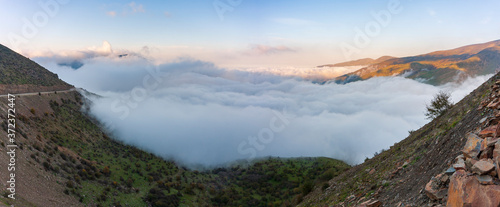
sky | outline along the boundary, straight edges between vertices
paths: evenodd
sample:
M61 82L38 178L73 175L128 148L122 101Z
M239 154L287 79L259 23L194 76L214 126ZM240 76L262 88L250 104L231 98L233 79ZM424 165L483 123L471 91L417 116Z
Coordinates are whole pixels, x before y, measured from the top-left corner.
M479 2L466 0L423 0L419 1L405 0L354 0L350 1L330 0L305 1L299 0L252 0L130 1L117 0L111 1L40 0L36 1L24 0L14 1L0 0L2 4L0 11L0 43L30 57L38 57L101 46L106 41L116 50L139 53L160 62L168 62L183 56L210 62L222 67L252 67L293 66L307 67L369 57L375 58L385 55L402 57L499 39L500 27L500 13L495 11L500 5L500 1L488 0Z

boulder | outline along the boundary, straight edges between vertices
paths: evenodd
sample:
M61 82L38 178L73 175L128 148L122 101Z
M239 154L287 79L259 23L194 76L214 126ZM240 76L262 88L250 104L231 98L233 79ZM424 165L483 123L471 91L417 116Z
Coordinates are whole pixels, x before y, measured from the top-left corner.
M500 102L494 101L490 102L487 106L489 108L493 109L497 109L500 104Z
M370 175L374 174L376 171L375 169L371 169L369 172Z
M496 161L494 161L496 170L497 172L497 176L500 177L500 170L499 161L500 161L498 157L493 159Z
M440 181L442 185L447 185L449 181L450 176L446 174L445 174L441 176L439 180Z
M467 173L463 170L459 170L451 176L448 191L448 195L447 206L458 207L462 207L464 202L464 188L465 184L468 179L467 177Z
M479 157L479 159L487 159L492 157L494 149L493 147L487 147L486 149L482 151Z
M483 143L483 139L472 133L469 133L467 136L467 141L465 145L463 151L462 149L463 155L467 158L477 158L480 152L482 141Z
M495 136L496 131L497 129L497 125L494 125L490 126L483 130L479 133L479 137L485 138L487 137L491 137Z
M487 142L487 146L490 147L494 147L496 143L497 143L499 139L497 138L488 137L487 139L486 137Z
M453 166L454 169L457 170L462 170L460 169L464 170L466 168L465 161L463 159L458 159L456 163Z
M489 175L479 175L477 176L476 177L476 178L480 184L484 185L488 185L493 184L493 178Z
M452 174L456 172L456 171L454 167L452 167L448 168L445 172L445 174L450 175L448 176L454 175Z
M478 122L481 124L485 122L488 118L489 117L485 117L483 118Z
M448 193L448 197L447 206L453 207L474 206L498 206L500 203L500 186L494 185L481 185L478 180L472 176L467 176L466 171L457 171L451 178Z
M500 142L496 142L498 143L495 143L494 147L493 154L492 153L493 158L500 157Z
M489 100L483 100L482 102L481 100L480 107L480 108L484 108L485 107L490 103Z
M466 163L466 168L470 170L472 167L477 161L478 160L472 159L468 159L464 162Z
M480 150L483 151L487 149L488 148L487 143L488 145L488 140L492 138L490 137L486 137L486 139L485 137L481 143L481 145Z
M486 160L481 160L477 162L472 166L471 170L475 173L480 174L478 175L483 175L488 173L495 169L495 166L491 160L485 161Z
M431 178L431 179L426 185L424 190L426 194L430 199L435 200L440 200L444 198L445 197L448 190L446 189L441 181L441 179L444 175L445 174L440 174L435 177Z
M500 126L499 128L500 123L499 125L497 125L496 131L494 137L495 138L499 136L500 134Z
M498 173L497 175L497 171L496 168L497 170L496 166L494 171L493 169L490 173L487 174L489 175L493 177L493 178L497 177Z

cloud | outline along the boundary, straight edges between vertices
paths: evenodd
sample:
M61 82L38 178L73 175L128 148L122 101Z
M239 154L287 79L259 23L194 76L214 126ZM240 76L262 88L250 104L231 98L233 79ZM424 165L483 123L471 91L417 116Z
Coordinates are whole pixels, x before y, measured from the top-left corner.
M254 73L258 73L271 75L275 75L283 77L288 77L292 78L294 77L312 81L317 82L324 82L348 73L353 72L362 68L361 66L345 67L296 67L292 66L270 67L264 67L238 67L232 69L239 70Z
M123 5L123 4L119 7L121 7L121 14L122 16L126 16L133 15L139 13L145 13L146 11L143 5L141 4L137 4L134 2L130 2L130 3ZM114 9L107 11L106 10L106 15L110 16L111 17L116 17L118 13L116 10L120 10L120 8L114 8Z
M107 15L111 17L115 17L117 13L115 12L117 11L110 11L106 12Z
M485 25L490 23L492 19L491 17L486 17L480 21L479 24L481 24Z
M53 64L44 65L70 83L90 90L104 96L100 98L90 97L93 103L90 107L90 113L111 128L115 138L159 155L189 165L213 166L241 159L268 156L293 157L308 156L323 156L345 160L352 164L359 163L376 152L385 149L406 137L409 130L415 130L427 123L424 114L425 106L439 90L452 91L452 98L457 101L485 81L489 77L478 77L459 84L453 84L437 87L398 77L375 78L344 85L330 84L315 84L309 81L266 73L219 68L211 63L185 59L157 66L149 64L144 60L121 62L100 57L79 70L70 70Z
M111 44L107 41L103 41L102 46L94 46L79 50L63 51L55 52L51 51L39 52L28 54L29 57L35 58L43 62L56 62L60 66L69 67L76 70L82 67L88 62L94 59L102 57L111 58L111 59L115 58L119 59L124 58L144 58L143 52L145 56L149 52L149 48L145 46L142 50L138 52L134 52L125 50L113 50Z
M98 57L106 57L111 55L114 53L112 48L109 42L104 41L101 47L97 47L93 46L86 49L80 50L65 51L55 52L50 51L46 52L39 52L35 54L28 55L33 58L43 59L47 59L55 61L59 66L63 66L70 67L74 69L78 69L82 67L85 61L91 59Z
M252 55L267 55L283 53L291 52L295 52L295 50L283 45L279 46L270 46L266 45L254 44L255 45L251 45L249 50L245 52L245 54Z
M128 4L129 10L125 13L127 14L144 13L145 11L145 10L142 4L136 4L135 2L131 2Z
M429 16L434 16L432 17L436 16L437 12L435 10L431 9L427 9L427 14L428 12Z
M61 61L57 64L60 66L64 66L69 67L73 69L77 69L81 68L84 64L84 63L78 60L74 60L71 62L65 61Z
M273 21L277 23L292 26L302 26L316 24L315 22L307 20L294 18L276 18L271 21Z
M430 17L434 18L437 24L442 24L445 22L440 18L439 17L438 12L433 9L429 9L431 8L427 9L427 12Z

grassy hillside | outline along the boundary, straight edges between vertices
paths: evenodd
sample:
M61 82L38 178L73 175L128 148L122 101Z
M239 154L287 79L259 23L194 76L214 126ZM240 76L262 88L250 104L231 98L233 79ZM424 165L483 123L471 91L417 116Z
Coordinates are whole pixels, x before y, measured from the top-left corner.
M329 181L329 185L324 191L321 186L316 186L312 193L307 196L300 206L329 206L333 205L356 206L368 200L379 200L386 206L425 206L432 202L423 192L426 183L434 176L447 169L457 155L461 154L461 150L465 143L467 133L480 129L482 123L481 119L493 116L493 111L486 108L480 108L479 105L491 95L490 87L500 76L496 75L462 100L441 116L435 119L417 131L412 131L407 138L359 165L354 167Z
M338 77L335 81L338 83L346 83L360 80L364 80L375 77L402 75L408 78L422 80L430 84L439 85L447 83L456 80L458 74L458 78L462 77L478 75L491 74L500 68L500 40L488 42L488 43L472 45L450 50L433 52L428 54L416 56L389 59L382 62L373 64L354 72Z
M0 84L18 85L27 84L42 86L55 86L64 85L69 86L68 84L58 78L56 74L52 73L36 63L25 57L20 55L6 47L0 44Z
M19 192L15 201L7 198L5 191L0 198L1 203L25 206L175 206L288 206L300 201L303 195L309 193L313 186L326 181L349 168L345 163L327 158L310 158L284 159L272 158L261 160L249 166L235 166L200 172L189 170L136 148L115 141L100 130L93 120L81 112L82 105L85 101L79 93L75 92L16 97L17 127L17 143L20 147L18 162L23 164L22 172L18 180ZM0 117L5 121L7 101L2 99L0 103ZM3 120L0 136L6 137L6 122ZM8 160L7 153L0 153L0 161ZM6 174L0 173L0 180L7 180ZM2 146L8 144L1 140Z

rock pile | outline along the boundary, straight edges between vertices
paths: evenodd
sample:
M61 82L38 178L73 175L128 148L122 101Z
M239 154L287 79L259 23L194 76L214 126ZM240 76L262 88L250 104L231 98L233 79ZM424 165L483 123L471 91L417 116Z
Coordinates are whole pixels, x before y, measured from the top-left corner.
M486 107L495 111L496 115L483 120L486 126L476 132L472 132L467 135L467 140L463 149L462 154L456 157L452 165L442 173L432 178L427 184L424 191L430 199L444 203L448 206L482 206L486 207L491 206L500 206L500 182L499 178L500 172L500 94L500 79L492 87L492 91L490 97L481 103L480 109Z

